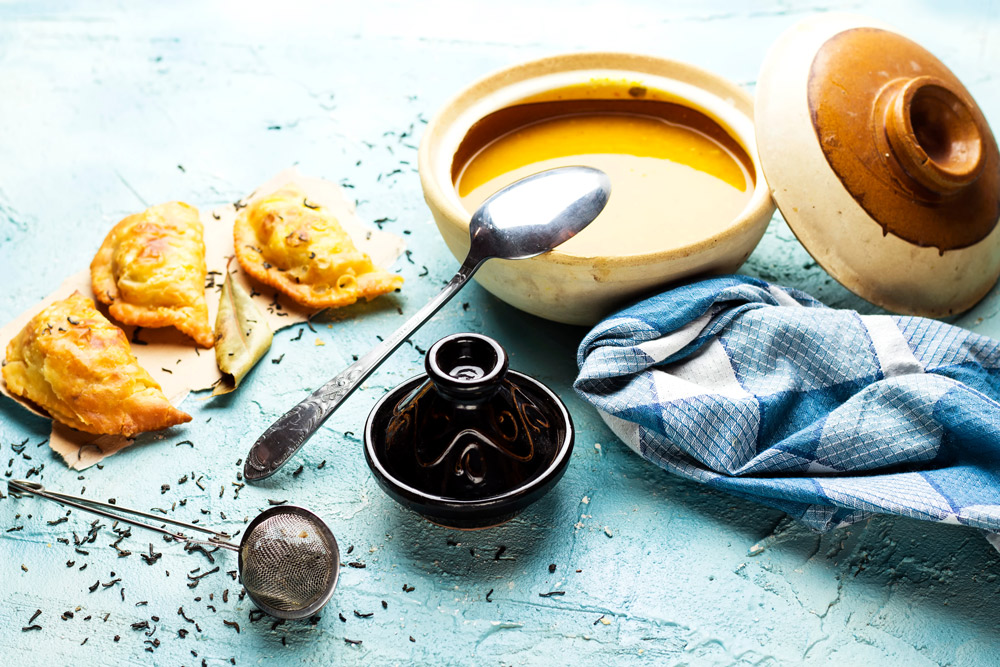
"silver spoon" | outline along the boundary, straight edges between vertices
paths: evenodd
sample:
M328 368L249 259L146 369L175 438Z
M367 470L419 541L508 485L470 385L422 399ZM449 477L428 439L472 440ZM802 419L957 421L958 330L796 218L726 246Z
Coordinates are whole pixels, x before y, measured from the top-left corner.
M471 248L457 273L441 292L384 341L278 419L257 439L246 457L244 475L247 480L255 481L271 476L291 457L353 391L407 338L446 303L466 284L483 262L491 258L524 259L543 254L571 238L594 220L603 209L610 197L610 180L604 172L589 167L575 166L548 170L517 181L488 198L471 218L470 227Z

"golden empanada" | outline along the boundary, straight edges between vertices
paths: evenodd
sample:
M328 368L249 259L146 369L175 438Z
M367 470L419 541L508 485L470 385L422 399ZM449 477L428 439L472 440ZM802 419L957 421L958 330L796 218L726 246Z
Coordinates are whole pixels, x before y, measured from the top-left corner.
M235 220L234 235L236 256L243 270L257 280L276 288L301 305L311 308L328 308L349 305L363 297L369 300L377 296L395 290L403 284L403 278L376 267L368 255L358 250L335 216L325 208L307 201L303 192L294 186L287 186L251 204Z
M76 292L69 297L50 305L32 319L8 344L2 374L10 392L34 402L55 419L73 428L90 433L123 435L128 437L190 421L190 416L172 405L162 392L160 387L138 363L122 330L111 323L97 310L92 300Z
M111 316L125 324L147 327L161 327L172 326L191 337L202 347L212 347L215 335L209 323L205 289L206 271L203 229L197 209L181 202L171 202L152 207L141 213L126 217L110 231L91 264L92 288L98 300L109 305Z

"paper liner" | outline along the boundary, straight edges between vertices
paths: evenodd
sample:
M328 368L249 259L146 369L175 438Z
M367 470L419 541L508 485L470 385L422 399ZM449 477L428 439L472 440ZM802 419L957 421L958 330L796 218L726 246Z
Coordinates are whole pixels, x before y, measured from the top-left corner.
M200 211L206 249L206 262L210 280L206 293L209 311L209 322L214 326L228 259L233 255L233 225L240 209L290 183L295 183L302 189L309 200L328 208L352 238L359 250L369 254L376 265L387 269L403 252L405 245L401 237L365 226L356 215L354 204L339 185L321 179L302 176L295 168L289 168L260 186L249 196L235 203ZM190 392L208 389L221 378L213 350L199 349L191 339L172 328L151 329L122 325L109 316L110 320L121 327L132 342L132 350L139 362L159 384L174 405L179 405ZM96 435L80 432L53 421L48 445L73 469L82 470L134 443L133 439L111 435ZM235 261L229 268L255 300L273 332L304 321L316 311L303 308L272 288L250 280ZM53 293L0 328L0 351L5 351L8 343L36 314L53 302L67 297L76 290L93 299L89 267L67 278ZM10 393L4 383L0 380L0 392L39 416L50 417L35 405ZM98 307L107 317L107 309L98 302Z

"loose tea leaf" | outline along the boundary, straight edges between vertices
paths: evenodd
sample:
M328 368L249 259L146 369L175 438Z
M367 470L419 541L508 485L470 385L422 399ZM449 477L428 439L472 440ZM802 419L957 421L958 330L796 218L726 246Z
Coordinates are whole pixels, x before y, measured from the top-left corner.
M244 288L233 280L232 273L228 273L222 289L216 324L216 334L215 351L217 363L224 376L213 391L213 396L233 392L245 376L269 349L272 341L272 333L264 317Z

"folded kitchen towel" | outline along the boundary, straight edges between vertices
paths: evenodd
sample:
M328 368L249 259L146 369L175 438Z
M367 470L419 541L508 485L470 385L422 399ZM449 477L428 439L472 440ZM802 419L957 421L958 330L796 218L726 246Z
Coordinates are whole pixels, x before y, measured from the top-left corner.
M821 531L881 513L967 525L985 530L996 547L1000 530L1000 342L954 326L925 318L877 315L828 308L807 294L744 276L726 276L684 286L643 301L602 321L585 337L578 351L579 375L574 388L598 409L613 431L640 455L671 472L782 510Z

